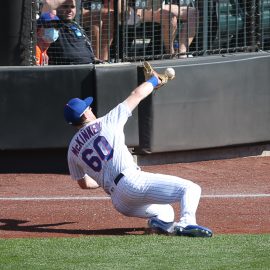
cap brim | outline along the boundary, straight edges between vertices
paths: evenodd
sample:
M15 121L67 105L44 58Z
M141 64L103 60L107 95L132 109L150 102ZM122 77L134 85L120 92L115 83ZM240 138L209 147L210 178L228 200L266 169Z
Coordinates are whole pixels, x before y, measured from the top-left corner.
M86 106L90 106L91 105L93 101L93 97L89 97L85 99L84 98L84 102L88 105Z

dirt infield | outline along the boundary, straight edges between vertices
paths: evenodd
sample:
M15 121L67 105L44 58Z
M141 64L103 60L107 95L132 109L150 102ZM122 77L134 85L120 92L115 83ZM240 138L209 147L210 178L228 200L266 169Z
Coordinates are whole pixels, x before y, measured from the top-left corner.
M137 234L145 233L147 220L135 218L127 218L114 210L108 197L101 189L91 191L81 190L74 181L71 181L69 175L45 174L0 174L0 196L1 204L0 227L0 238L41 237L72 237L86 235L114 235ZM202 187L202 197L197 214L198 223L212 228L215 234L234 233L270 233L270 157L251 157L222 160L173 164L169 165L149 166L141 167L147 171L177 175L194 181ZM177 214L179 211L178 205L174 205Z

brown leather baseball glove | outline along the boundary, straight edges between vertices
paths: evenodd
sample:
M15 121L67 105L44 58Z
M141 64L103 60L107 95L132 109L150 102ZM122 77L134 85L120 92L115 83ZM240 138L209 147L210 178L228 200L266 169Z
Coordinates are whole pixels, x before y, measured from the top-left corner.
M156 72L150 64L150 63L146 61L143 65L144 71L145 80L147 80L151 78L153 76L157 76L160 81L159 85L154 88L157 89L158 89L167 83L169 79L167 75L165 74L161 74Z

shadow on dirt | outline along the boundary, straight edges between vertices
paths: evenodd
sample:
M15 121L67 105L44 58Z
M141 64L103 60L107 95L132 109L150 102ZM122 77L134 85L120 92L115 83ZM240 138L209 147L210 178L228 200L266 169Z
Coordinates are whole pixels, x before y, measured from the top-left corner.
M139 234L143 234L147 232L147 228L142 227L140 228L118 228L104 229L92 230L76 229L54 228L50 228L74 223L76 222L64 222L58 223L46 224L26 225L29 221L25 220L7 219L0 219L0 231L9 231L38 233L51 234L51 233L67 235L97 235L122 235Z

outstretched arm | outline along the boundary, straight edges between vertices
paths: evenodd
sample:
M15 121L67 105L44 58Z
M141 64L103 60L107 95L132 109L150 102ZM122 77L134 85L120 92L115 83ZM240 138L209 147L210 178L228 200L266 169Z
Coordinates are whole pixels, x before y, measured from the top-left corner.
M169 78L166 72L163 74L157 73L148 62L144 62L144 72L145 78L147 81L143 83L133 90L129 96L125 101L125 102L131 111L135 109L142 100L152 93L154 89L157 89L167 83L168 79L174 79L174 75Z
M129 96L125 101L125 102L131 111L133 111L138 105L142 100L152 93L154 89L154 85L150 82L146 81L133 90Z

